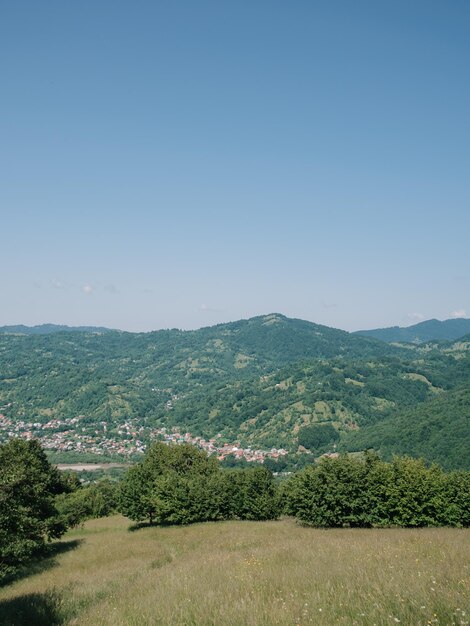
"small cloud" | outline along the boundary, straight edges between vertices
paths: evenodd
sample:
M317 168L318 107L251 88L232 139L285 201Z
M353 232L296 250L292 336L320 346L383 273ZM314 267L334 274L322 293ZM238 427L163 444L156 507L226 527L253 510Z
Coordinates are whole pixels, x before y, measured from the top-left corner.
M218 313L222 312L222 309L215 308L211 307L206 304L201 304L200 306L200 310L205 312L214 313Z
M466 316L466 310L462 309L458 309L460 310L456 310L450 313L450 317L455 319L460 318L465 318Z
M64 288L64 284L61 281L57 280L53 280L52 282L52 286L56 289L62 289Z
M338 304L336 303L324 301L322 303L323 308L328 309L330 309L338 307Z
M105 286L104 284L103 290L109 293L115 294L119 292L118 291L117 287L113 284L106 284Z
M86 295L90 295L92 294L94 290L92 286L88 284L87 284L82 287L82 292L86 294Z
M425 318L424 314L417 312L413 312L415 313L409 313L407 316L408 319L414 322L419 322L424 320Z

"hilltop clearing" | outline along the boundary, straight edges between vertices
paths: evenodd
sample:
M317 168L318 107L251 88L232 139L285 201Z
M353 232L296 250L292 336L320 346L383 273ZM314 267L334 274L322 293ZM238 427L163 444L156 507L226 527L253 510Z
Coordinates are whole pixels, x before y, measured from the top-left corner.
M254 626L312 624L324 625L419 624L433 623L461 625L468 610L468 563L470 559L468 530L444 529L398 530L322 530L299 527L291 519L274 522L229 522L200 524L188 527L144 528L130 532L128 521L118 516L87 522L83 528L68 533L62 541L55 544L55 556L15 583L0 591L0 622L14 626L48 626L55 624L82 626L146 626L150 624L212 626L220 624Z

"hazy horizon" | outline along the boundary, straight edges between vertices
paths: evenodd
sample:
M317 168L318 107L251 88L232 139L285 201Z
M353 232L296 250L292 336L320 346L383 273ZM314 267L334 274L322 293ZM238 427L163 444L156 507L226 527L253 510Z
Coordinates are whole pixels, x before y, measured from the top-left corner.
M470 317L470 182L470 83L470 4L459 0L451 4L428 2L380 4L374 2L286 3L263 0L233 3L202 2L82 2L78 4L5 0L0 8L0 63L2 71L0 178L1 243L0 250L0 325L49 323L104 326L138 332L171 327L192 329L273 312L347 330L407 326L428 318Z
M184 331L196 330L213 326L223 324L245 320L251 318L241 318L239 319L228 319L224 321L192 328L184 328L172 326L137 330L131 330L127 328L119 328L93 324L81 324L75 325L64 323L50 322L43 322L39 324L6 324L1 326L21 326L32 327L52 325L53 326L64 326L72 328L79 327L104 328L117 331L142 333L173 329ZM431 318L408 324L409 327L422 322L437 320L441 322L459 319L469 319L461 317L454 317L441 320L435 318ZM281 312L277 311L273 311L260 314L253 317L260 317L274 315L285 315ZM379 329L379 327L369 328L364 327L350 330L346 332L354 332L364 330L368 330ZM320 324L315 320L310 320L302 318L294 318L313 323ZM408 326L401 326L394 324L389 327L400 327L405 328ZM347 330L339 327L332 327L341 330Z

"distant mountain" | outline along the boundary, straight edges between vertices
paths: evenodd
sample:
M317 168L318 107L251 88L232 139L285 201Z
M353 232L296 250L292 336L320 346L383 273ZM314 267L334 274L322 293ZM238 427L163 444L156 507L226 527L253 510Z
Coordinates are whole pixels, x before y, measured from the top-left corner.
M362 357L392 354L393 348L373 339L354 336L347 332L300 319L289 318L276 312L268 315L254 317L249 319L218 325L184 333L186 343L193 343L197 337L199 341L214 342L236 353L241 353L243 359L260 361L275 367L316 357L329 357L345 355ZM247 364L238 362L237 368L243 368Z
M7 334L36 335L43 335L61 332L76 332L97 333L110 332L110 329L104 327L84 326L73 327L65 325L45 324L32 326L18 325L9 325L0 327L0 333Z
M78 450L86 451L99 436L114 437L120 441L133 436L145 437L149 429L165 427L210 438L220 434L227 441L237 441L254 448L284 447L295 453L304 429L323 423L333 425L348 446L351 431L370 433L371 439L354 440L354 446L378 447L382 452L399 451L401 424L397 427L397 442L386 448L372 438L375 428L398 415L416 415L411 412L438 396L443 398L442 404L435 405L437 411L444 411L448 399L451 412L444 418L448 433L456 431L463 442L466 434L453 418L461 420L449 391L470 382L470 350L465 340L423 346L410 344L400 348L378 340L274 313L192 331L166 330L144 333L131 333L91 327L83 330L52 326L56 331L24 333L25 327L11 327L0 335L0 412L5 418L0 424L0 439L14 431L15 424L40 424L80 416L79 433L87 440ZM429 447L420 447L419 437L409 436L409 453L423 453L427 459L441 458L444 450L449 457L462 447L453 443L457 436L441 439L450 443L441 447L434 438ZM43 430L37 427L34 436L47 437L55 429L58 438L66 426L58 423ZM133 419L133 433L123 430L123 423ZM64 437L75 440L67 429ZM439 457L432 451L440 446Z
M0 334L0 407L11 403L9 416L19 418L27 415L32 418L88 416L91 420L135 418L158 418L168 414L164 407L175 403L174 397L189 401L191 394L205 389L208 385L250 380L267 374L287 365L316 359L339 358L375 358L404 352L385 343L301 320L289 319L278 313L192 331L164 330L147 333L129 333L117 331L34 334Z
M395 342L422 343L437 340L447 340L452 341L464 336L470 332L470 319L459 318L442 321L435 319L428 320L408 327L392 327L380 329L366 330L357 331L352 334L366 336L390 343Z

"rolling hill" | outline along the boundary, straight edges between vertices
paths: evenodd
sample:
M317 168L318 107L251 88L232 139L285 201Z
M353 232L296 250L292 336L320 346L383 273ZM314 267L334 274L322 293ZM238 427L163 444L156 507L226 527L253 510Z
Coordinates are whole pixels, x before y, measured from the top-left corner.
M50 334L60 332L78 332L97 333L110 332L110 329L104 327L82 326L74 327L76 326L71 326L51 324L43 324L32 326L18 325L0 326L0 333L6 334L37 335Z
M55 332L44 334L0 334L0 413L13 423L23 422L43 424L80 417L80 431L91 437L104 430L107 436L118 436L123 422L132 418L137 426L176 428L209 438L219 433L228 441L240 441L245 447L282 447L296 452L303 429L321 424L332 424L346 443L352 431L372 433L378 425L405 411L410 411L470 380L470 352L464 342L395 346L382 341L275 314L271 314L193 331L165 330L147 333L105 332ZM51 425L52 430L66 429L61 423Z
M175 395L187 394L210 383L233 380L243 380L272 371L284 365L314 358L326 358L338 355L370 357L393 353L394 349L376 340L352 336L345 332L277 315L270 315L193 331L170 330L136 334L111 331L104 333L65 332L42 335L0 335L0 405L12 403L11 413L18 417L71 417L78 414L90 415L97 418L152 415Z
M436 462L446 469L463 469L470 470L470 388L467 386L443 393L426 402L405 410L401 410L387 417L379 423L367 426L360 431L348 434L342 442L341 449L348 451L354 451L372 448L376 450L388 461L394 454L403 455L420 456L430 461Z
M455 340L469 333L470 333L470 319L458 318L441 321L434 319L429 320L407 327L392 327L380 329L366 330L357 331L353 334L373 338L390 343L397 342L405 342L418 344L438 340Z
M423 352L401 356L386 356L374 359L341 358L317 359L284 367L271 373L244 381L240 380L210 384L181 397L167 414L161 411L159 416L170 424L177 425L197 434L208 437L219 431L230 438L239 440L242 445L281 446L292 449L303 429L315 424L332 423L343 435L368 425L372 428L387 417L405 408L418 405L470 379L470 358L463 353L445 353L434 350L423 359Z

